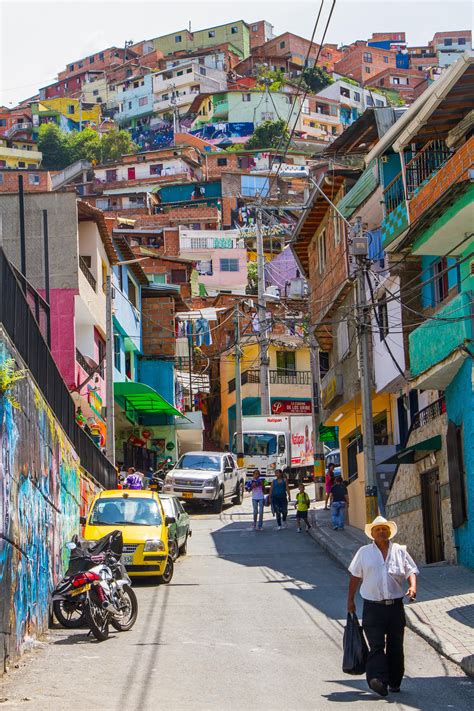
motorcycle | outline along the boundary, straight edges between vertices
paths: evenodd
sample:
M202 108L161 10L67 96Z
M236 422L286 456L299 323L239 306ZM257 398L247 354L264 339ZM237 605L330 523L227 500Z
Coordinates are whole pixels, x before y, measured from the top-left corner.
M95 542L82 541L76 536L67 546L71 553L68 569L65 576L57 586L53 593L53 611L59 623L68 628L88 627L93 635L100 641L108 639L110 623L117 631L128 631L134 626L138 612L138 602L121 559L123 545L122 532L114 531Z
M168 457L165 461L161 463L160 467L154 472L149 484L149 488L159 492L163 490L164 484L164 480L168 472L174 467L171 457Z

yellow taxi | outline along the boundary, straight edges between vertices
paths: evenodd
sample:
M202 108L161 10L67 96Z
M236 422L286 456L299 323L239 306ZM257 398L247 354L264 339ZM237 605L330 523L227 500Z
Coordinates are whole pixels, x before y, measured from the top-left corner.
M173 561L169 555L167 526L175 521L165 516L161 502L157 493L153 491L128 489L103 491L96 495L91 505L88 515L80 520L84 525L83 537L87 540L96 541L114 530L121 530L123 537L123 548L122 559L129 576L158 576L161 583L169 583L173 575Z

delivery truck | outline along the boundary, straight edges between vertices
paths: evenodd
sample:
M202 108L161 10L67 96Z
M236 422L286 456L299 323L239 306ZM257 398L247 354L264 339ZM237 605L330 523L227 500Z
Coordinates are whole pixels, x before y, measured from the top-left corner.
M244 453L244 465L247 470L247 476L252 475L252 470L256 468L266 479L271 480L274 476L275 469L282 469L290 482L301 482L313 476L314 454L313 431L312 415L270 415L268 416L243 416L242 422ZM236 454L236 439L234 434L233 450Z

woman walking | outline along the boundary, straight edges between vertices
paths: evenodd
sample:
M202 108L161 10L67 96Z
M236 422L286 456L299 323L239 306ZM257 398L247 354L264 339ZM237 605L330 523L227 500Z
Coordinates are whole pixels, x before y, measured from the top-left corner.
M269 501L275 513L277 522L277 529L280 530L287 527L286 523L288 508L288 503L291 499L290 492L286 478L284 478L283 471L278 468L275 472L275 478L272 482L269 495Z
M258 469L253 470L253 471L253 477L246 485L247 490L251 491L252 495L253 517L253 529L261 531L263 528L263 520L264 500L265 496L264 489L265 483L264 479L261 477Z
M327 468L325 479L325 492L326 492L324 509L328 511L328 503L332 488L335 482L335 477L334 473L335 463L330 463Z

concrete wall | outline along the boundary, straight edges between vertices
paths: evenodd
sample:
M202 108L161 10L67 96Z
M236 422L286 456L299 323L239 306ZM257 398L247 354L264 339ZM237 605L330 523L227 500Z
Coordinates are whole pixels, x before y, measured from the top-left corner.
M85 513L99 486L81 471L76 453L32 379L27 377L15 386L15 396L21 406L16 410L4 397L0 398L0 674L39 638L48 629L50 593L62 576L67 560L64 544L79 530L79 515ZM0 365L7 357L14 357L20 362L12 346L0 330Z

